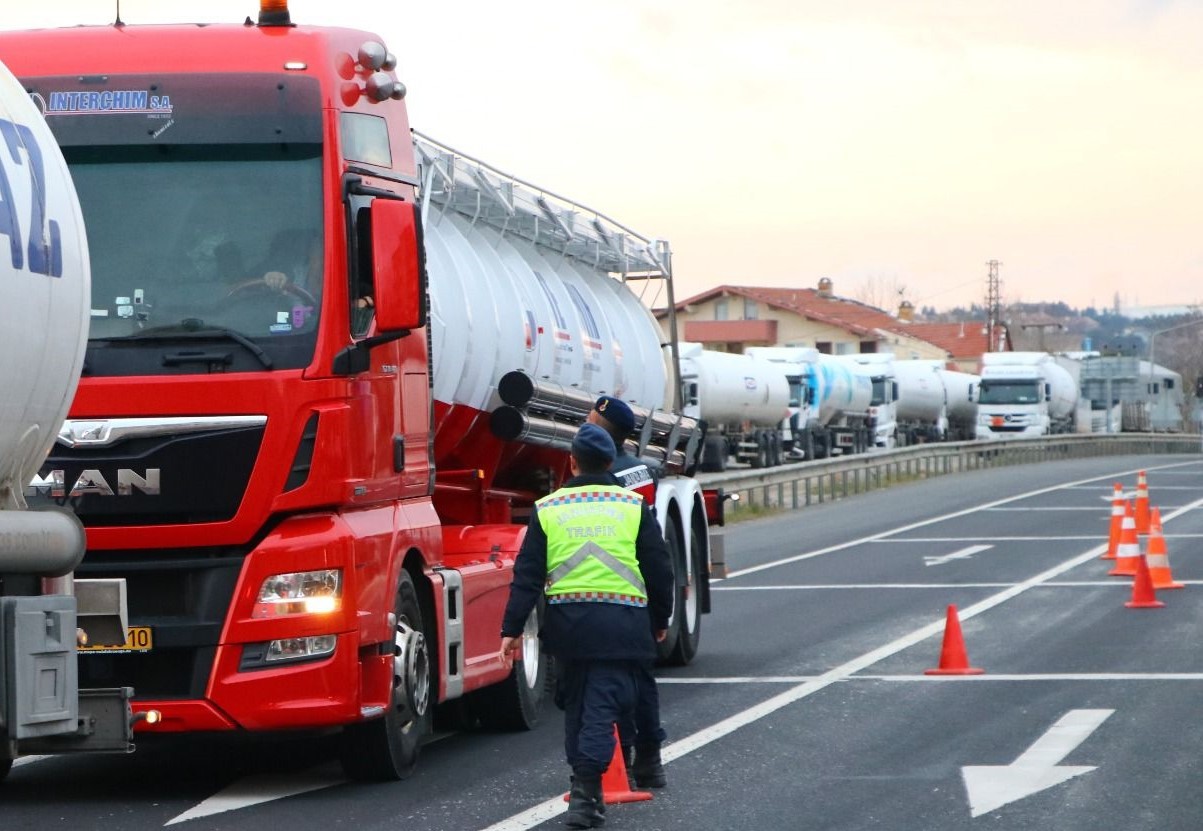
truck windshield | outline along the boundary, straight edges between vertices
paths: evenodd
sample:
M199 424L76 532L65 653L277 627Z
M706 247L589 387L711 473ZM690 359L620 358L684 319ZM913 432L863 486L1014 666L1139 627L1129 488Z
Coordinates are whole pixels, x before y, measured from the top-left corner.
M1039 381L1029 380L983 380L980 385L979 404L1035 404L1041 400Z
M887 379L883 376L876 376L872 378L872 398L870 402L870 406L882 406L888 402L888 392Z
M216 75L68 76L24 79L64 152L78 193L87 230L92 270L90 343L84 371L92 375L112 375L252 371L303 367L311 363L321 305L323 276L321 97L315 79L277 75L232 73ZM217 356L220 360L182 360L182 350Z
M114 342L150 329L195 321L190 328L215 327L231 330L256 341L282 365L304 366L311 355L322 292L322 263L320 157L299 158L267 148L225 148L190 148L109 150L102 161L68 148L66 153L84 213L92 265L92 310L90 338ZM90 361L93 373L108 361Z

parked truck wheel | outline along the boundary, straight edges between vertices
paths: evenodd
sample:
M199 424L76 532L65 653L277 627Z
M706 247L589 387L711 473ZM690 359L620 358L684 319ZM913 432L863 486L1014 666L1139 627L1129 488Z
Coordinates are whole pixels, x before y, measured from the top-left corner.
M682 546L681 532L676 523L670 520L665 537L673 569L675 590L673 612L668 625L668 634L664 641L657 644L657 660L663 664L681 666L689 663L697 651L700 634L700 600L695 589L701 573L697 559L700 555L700 548L695 543L688 563Z
M498 730L529 730L536 727L547 682L547 666L540 649L539 631L541 627L542 608L538 607L529 615L524 628L520 657L514 663L511 673L504 681L479 691L474 697L473 708L482 727Z
M759 469L771 466L771 454L768 435L762 432L757 432L755 436L756 449L754 458L751 467Z
M721 472L726 469L727 455L727 446L725 438L720 435L706 437L703 447L703 455L700 469L707 472Z
M702 543L695 527L690 531L690 550L687 560L688 567L685 574L685 584L679 587L675 600L679 625L676 644L667 662L680 667L689 664L697 653L700 641L701 611L701 600L699 587L704 570Z
M413 579L408 572L403 571L397 589L394 643L393 680L389 707L382 718L349 726L343 730L340 753L343 770L350 779L368 781L386 781L407 778L415 768L422 742L431 731L433 711L431 659L425 633L430 631L428 621L424 620Z

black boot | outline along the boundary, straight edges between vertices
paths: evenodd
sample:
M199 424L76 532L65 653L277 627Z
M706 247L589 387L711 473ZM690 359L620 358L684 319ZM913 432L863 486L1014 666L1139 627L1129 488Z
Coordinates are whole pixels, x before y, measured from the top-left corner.
M635 747L632 745L622 747L622 755L625 766L628 783L634 785L634 772L633 768L635 757Z
M602 826L605 821L605 807L600 775L587 775L573 774L572 785L569 796L569 804L564 823L571 828L592 828Z
M565 824L571 828L595 828L604 824L604 801L600 774L588 775L574 774L569 799L568 809L565 818Z
M666 786L667 781L660 754L660 744L640 744L635 747L635 759L631 769L631 775L636 786L642 788L660 788Z

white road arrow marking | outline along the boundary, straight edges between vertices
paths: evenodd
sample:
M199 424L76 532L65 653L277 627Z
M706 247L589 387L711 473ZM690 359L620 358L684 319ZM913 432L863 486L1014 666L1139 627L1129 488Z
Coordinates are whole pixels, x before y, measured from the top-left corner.
M973 545L946 555L940 556L924 556L925 566L941 565L957 559L968 558L975 554L989 549L994 546L984 544L980 545Z
M345 783L347 780L335 766L325 766L301 772L257 775L241 779L166 823L170 825L288 797L326 788Z
M1009 766L964 766L962 770L972 817L981 816L1007 804L1034 794L1082 774L1096 770L1095 766L1058 766L1059 762L1087 738L1115 711L1108 709L1084 709L1069 711Z

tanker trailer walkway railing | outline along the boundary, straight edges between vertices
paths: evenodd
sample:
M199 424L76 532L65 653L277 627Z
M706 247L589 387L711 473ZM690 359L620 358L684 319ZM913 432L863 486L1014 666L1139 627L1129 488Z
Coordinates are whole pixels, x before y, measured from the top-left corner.
M731 470L697 475L705 488L722 488L725 493L740 497L726 509L732 519L765 509L798 509L906 482L969 471L1045 461L1134 454L1186 454L1203 452L1199 434L1140 434L1072 435L988 442L973 441L925 444L884 452L797 463L768 470Z

